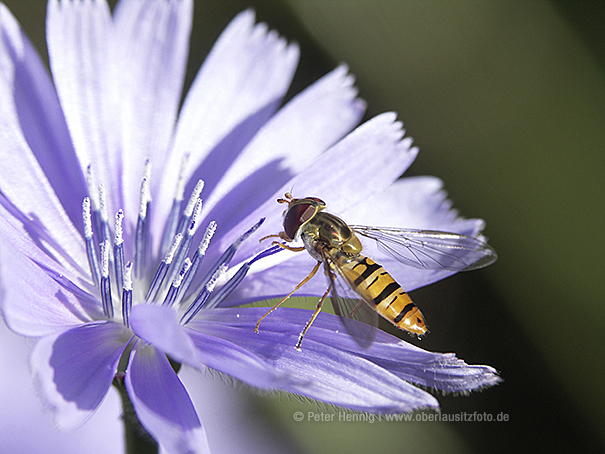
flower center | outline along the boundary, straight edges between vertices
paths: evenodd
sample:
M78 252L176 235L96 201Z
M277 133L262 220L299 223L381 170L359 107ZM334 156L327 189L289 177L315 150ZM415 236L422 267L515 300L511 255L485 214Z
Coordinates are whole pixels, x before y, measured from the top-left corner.
M164 253L151 280L152 265L148 252L149 227L148 214L151 203L150 190L150 170L148 164L140 186L140 198L138 218L134 238L134 262L125 260L123 229L124 213L121 208L115 215L113 243L109 226L103 185L98 186L98 207L93 208L90 197L83 199L82 208L84 227L84 236L88 260L94 286L99 289L104 315L109 319L114 318L114 296L121 301L123 323L129 327L129 317L133 302L133 284L142 287L135 295L146 295L140 300L148 304L161 304L169 306L182 306L183 312L181 323L187 323L203 308L217 307L237 286L246 275L252 263L280 251L279 247L271 247L258 254L245 264L211 297L217 281L227 270L230 262L241 243L251 235L264 222L263 218L237 239L219 258L203 277L196 276L217 227L213 220L209 223L203 236L192 257L189 257L195 233L199 227L202 202L200 195L204 185L202 180L198 181L185 207L181 212L184 185L180 176L171 211L165 224L160 248Z

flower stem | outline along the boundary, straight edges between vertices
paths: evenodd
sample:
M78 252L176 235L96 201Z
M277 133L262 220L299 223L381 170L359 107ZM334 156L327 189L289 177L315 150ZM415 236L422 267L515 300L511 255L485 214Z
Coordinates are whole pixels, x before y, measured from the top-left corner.
M125 446L125 454L157 454L159 450L157 442L147 431L140 422L137 416L128 394L122 377L117 377L113 379L113 384L119 392L121 398L123 411L122 418L124 424Z

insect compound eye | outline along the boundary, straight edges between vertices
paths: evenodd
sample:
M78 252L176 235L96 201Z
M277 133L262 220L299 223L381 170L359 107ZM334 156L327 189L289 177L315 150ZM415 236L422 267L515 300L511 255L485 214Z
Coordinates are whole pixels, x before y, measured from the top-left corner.
M294 239L297 232L300 227L314 216L317 210L316 204L306 203L300 203L289 208L284 218L284 230L290 239Z

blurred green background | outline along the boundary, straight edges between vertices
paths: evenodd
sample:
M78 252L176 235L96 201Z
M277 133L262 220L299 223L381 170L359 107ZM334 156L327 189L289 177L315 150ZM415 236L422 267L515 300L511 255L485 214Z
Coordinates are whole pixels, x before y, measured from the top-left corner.
M486 233L501 258L487 270L459 275L411 294L428 319L433 333L420 343L407 339L429 350L452 351L469 363L493 365L505 380L497 387L465 397L440 397L443 413L473 412L509 415L509 422L330 422L294 421L292 413L321 411L316 405L277 397L264 398L242 394L253 416L264 411L274 429L304 452L445 452L578 451L596 452L605 449L605 392L603 388L605 349L605 277L603 273L605 209L605 1L526 1L246 0L196 0L188 79L189 85L215 38L235 14L251 5L260 19L301 46L301 62L291 95L343 61L348 63L363 97L369 103L368 116L394 109L422 151L408 174L431 174L442 178L456 207L466 216L486 219ZM43 55L46 51L44 39L45 0L5 0Z

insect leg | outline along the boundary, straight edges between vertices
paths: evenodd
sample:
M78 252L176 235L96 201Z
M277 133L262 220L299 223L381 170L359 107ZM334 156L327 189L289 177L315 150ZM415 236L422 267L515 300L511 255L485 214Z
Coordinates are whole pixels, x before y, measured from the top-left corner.
M295 252L301 252L305 250L305 248L304 246L298 247L289 246L285 244L277 242L278 241L274 241L273 240L272 245L276 245L284 249L289 250Z
M266 236L260 239L259 242L262 242L267 239L272 238L279 238L283 240L288 242L292 242L293 240L286 235L285 232L281 232L278 234L274 234ZM276 242L273 243L276 244Z
M272 238L277 238L281 237L277 234L271 234L273 235L268 235L260 239L259 238L259 242L262 242L267 239Z
M283 303L292 295L306 283L311 279L312 279L317 272L321 263L318 261L314 268L311 271L292 291L276 304L265 314L258 320L254 331L259 334L259 326L262 320L276 309Z
M301 332L300 334L295 348L301 351L300 346L305 335L308 330L315 319L319 313L323 304L331 289L331 284L326 291L322 296L319 301L312 315Z

